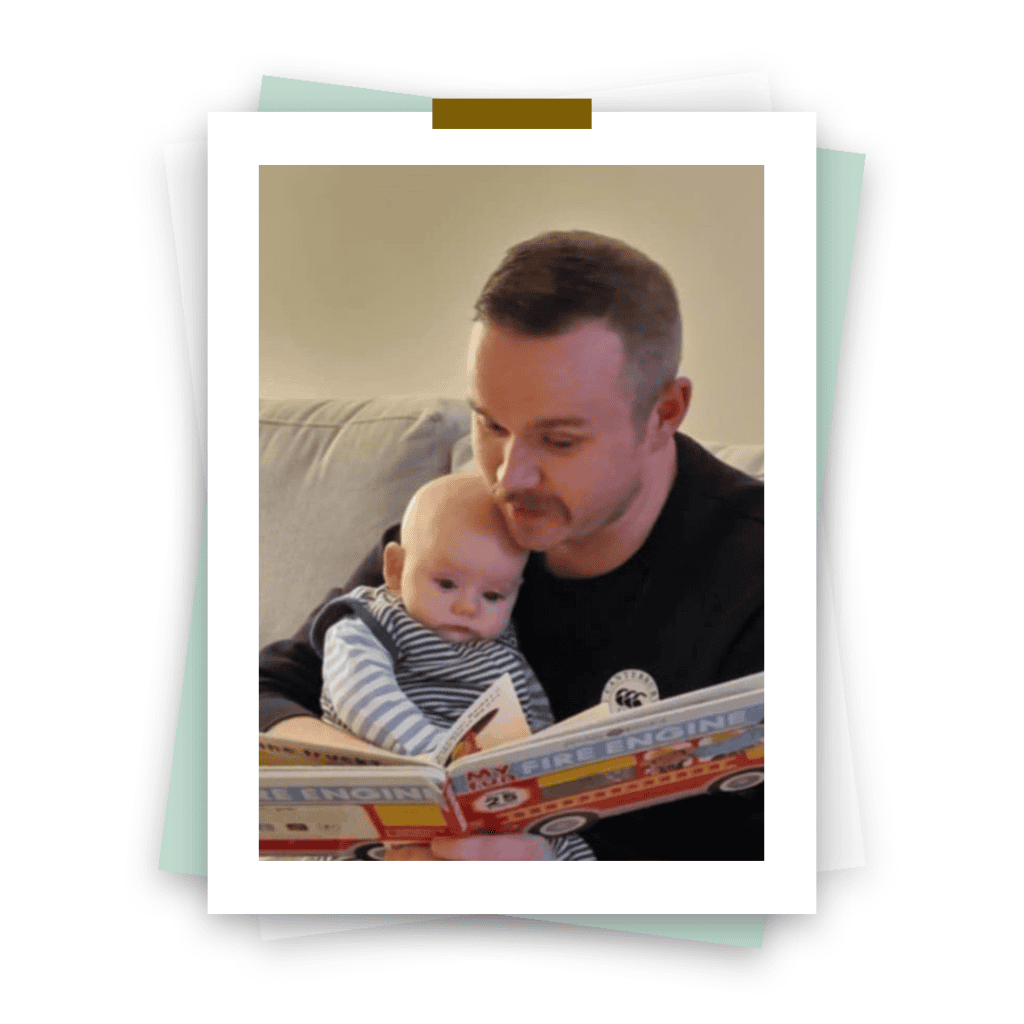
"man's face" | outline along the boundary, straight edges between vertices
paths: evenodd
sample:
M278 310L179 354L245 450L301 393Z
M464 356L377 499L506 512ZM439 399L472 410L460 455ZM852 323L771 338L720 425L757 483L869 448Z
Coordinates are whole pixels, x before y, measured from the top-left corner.
M469 360L470 401L474 411L472 437L478 465L501 508L514 540L522 547L541 552L592 536L621 517L641 495L646 448L632 421L620 336L596 319L553 337L537 338L486 323L478 326L471 341Z

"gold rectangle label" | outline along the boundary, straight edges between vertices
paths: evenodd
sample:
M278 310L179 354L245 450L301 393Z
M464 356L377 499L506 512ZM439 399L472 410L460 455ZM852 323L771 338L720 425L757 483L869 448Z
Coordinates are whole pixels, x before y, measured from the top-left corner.
M538 98L516 99L495 98L467 99L432 99L432 127L447 129L483 128L492 129L591 129L591 99L560 99Z

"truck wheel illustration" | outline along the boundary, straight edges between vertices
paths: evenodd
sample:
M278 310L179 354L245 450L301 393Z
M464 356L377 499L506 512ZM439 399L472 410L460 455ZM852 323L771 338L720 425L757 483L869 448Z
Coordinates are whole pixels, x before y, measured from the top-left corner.
M599 815L591 811L572 811L557 814L536 822L529 827L528 832L548 838L556 838L581 829L599 820Z
M352 859L360 860L381 861L384 859L386 849L384 844L380 843L368 843L355 847L352 851Z
M764 768L754 768L740 771L716 780L708 790L713 793L720 792L726 793L739 792L756 786L764 782Z

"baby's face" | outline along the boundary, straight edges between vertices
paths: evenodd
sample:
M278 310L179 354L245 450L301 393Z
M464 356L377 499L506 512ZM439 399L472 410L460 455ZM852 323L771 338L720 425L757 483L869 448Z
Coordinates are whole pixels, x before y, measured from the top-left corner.
M521 579L525 558L510 555L506 547L486 532L466 529L456 535L436 536L424 545L415 544L407 548L401 576L401 596L410 615L448 641L457 643L481 639L492 639L502 632L509 621Z

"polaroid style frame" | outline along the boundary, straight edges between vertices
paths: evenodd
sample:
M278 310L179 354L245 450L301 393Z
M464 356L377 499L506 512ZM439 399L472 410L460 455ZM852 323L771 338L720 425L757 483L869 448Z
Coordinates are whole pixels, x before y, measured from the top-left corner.
M326 113L210 114L208 148L209 650L209 909L211 913L494 914L781 914L814 912L816 872L816 735L815 260L816 158L814 114L762 113L595 113L590 130L434 130L429 113ZM764 169L764 262L766 509L766 699L771 715L765 819L765 860L758 862L603 862L562 866L556 863L411 862L361 867L356 863L257 860L257 759L255 755L255 665L258 631L258 455L252 425L258 382L259 292L259 165L627 164L639 165L761 165Z

